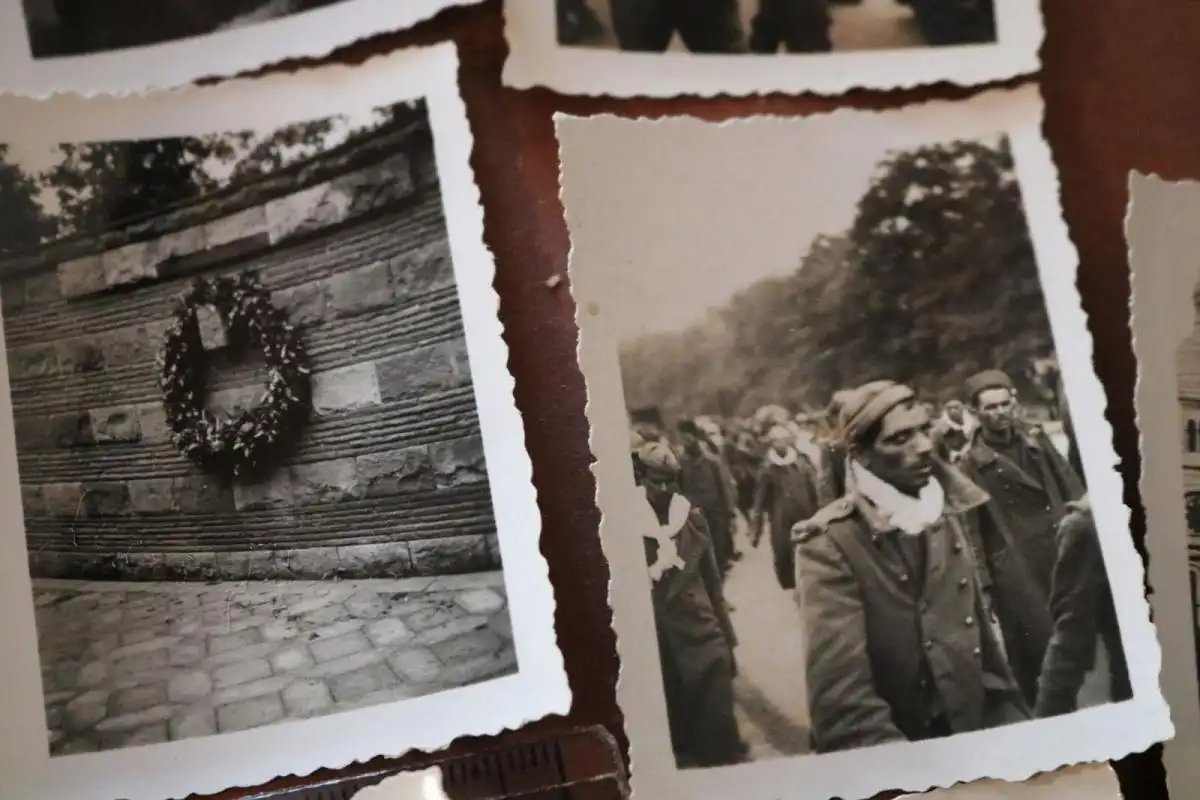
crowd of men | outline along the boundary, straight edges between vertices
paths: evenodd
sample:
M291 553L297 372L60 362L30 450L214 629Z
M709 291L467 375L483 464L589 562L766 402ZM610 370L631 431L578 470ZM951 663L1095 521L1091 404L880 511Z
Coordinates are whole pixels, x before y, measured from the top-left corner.
M739 558L737 526L748 526L750 547L769 540L780 587L795 591L806 663L797 667L807 693L812 750L826 752L890 742L923 740L1074 711L1081 702L1121 701L1132 696L1113 602L1065 404L1059 407L1071 457L1065 457L1042 426L1026 419L1009 375L990 369L966 380L961 397L936 408L903 384L881 379L834 395L828 409L818 414L794 415L780 406L766 406L748 419L685 418L670 432L654 414L631 414L634 475L646 498L642 525L673 746L681 766L709 766L742 762L747 752L734 715L737 634L723 590L724 577ZM741 609L737 618L753 620L754 609ZM1086 682L1100 691L1081 697Z
M622 51L665 52L676 33L690 52L713 54L744 53L771 54L783 50L794 53L828 52L833 49L830 33L832 22L830 7L860 5L864 0L757 0L757 9L748 32L743 29L739 0L610 0L613 32ZM893 0L899 5L909 6L924 38L933 46L995 42L997 36L993 0ZM587 0L557 0L558 42L563 45L578 45L600 37L604 32L599 16Z

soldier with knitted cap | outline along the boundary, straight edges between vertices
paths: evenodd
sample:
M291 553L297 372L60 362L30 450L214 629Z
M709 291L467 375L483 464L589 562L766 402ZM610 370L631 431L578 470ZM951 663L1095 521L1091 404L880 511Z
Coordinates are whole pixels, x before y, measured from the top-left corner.
M737 668L732 651L737 642L723 594L722 583L707 530L706 517L679 492L680 462L673 450L661 441L642 444L634 455L640 477L639 498L633 509L645 549L672 744L679 766L719 766L743 761L747 752L736 723L732 683Z
M1029 713L1006 662L1000 636L987 607L972 544L972 515L989 501L987 495L955 468L935 458L930 415L910 387L891 381L876 381L858 387L841 408L842 443L847 457L845 496L796 528L798 593L804 627L812 744L817 753L946 736L1026 719Z
M794 430L784 425L776 425L767 432L768 448L758 475L751 519L751 540L753 546L758 547L765 528L769 529L776 576L781 588L789 590L795 588L795 570L790 531L795 522L809 518L819 509L816 487L817 477L817 464L796 446Z

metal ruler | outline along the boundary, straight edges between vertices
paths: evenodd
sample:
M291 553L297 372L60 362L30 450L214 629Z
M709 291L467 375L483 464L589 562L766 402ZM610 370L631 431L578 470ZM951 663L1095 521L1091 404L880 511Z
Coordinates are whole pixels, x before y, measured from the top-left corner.
M364 769L356 774L306 780L302 785L264 792L252 790L242 800L349 800L359 791L400 772L438 766L442 770L444 792L453 800L627 800L628 790L618 748L612 736L602 727L580 729L546 739L534 739L485 748L467 755L418 759L416 763L390 768Z

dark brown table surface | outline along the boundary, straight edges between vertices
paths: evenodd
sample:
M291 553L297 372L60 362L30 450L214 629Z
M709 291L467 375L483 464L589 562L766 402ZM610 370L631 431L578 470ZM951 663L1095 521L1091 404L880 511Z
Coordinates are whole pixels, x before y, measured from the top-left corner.
M943 85L908 92L860 92L839 98L773 96L742 99L619 100L563 97L544 90L520 92L502 88L500 74L506 52L500 0L491 0L481 6L450 10L413 30L364 42L330 59L351 63L408 44L456 40L462 62L460 81L475 141L472 161L485 211L486 239L498 262L496 282L516 386L516 401L523 414L544 526L542 545L557 592L557 630L575 700L570 716L543 720L522 732L550 736L583 725L602 725L621 738L621 715L613 696L618 663L606 600L607 570L599 542L584 411L585 389L575 358L574 308L566 280L552 288L546 281L566 273L568 239L558 198L557 151L552 122L554 112L641 115L688 114L710 119L766 113L804 115L837 106L892 107L924 99L965 97L973 92ZM1139 548L1144 526L1136 489L1139 465L1133 406L1135 366L1128 323L1129 278L1123 228L1130 169L1173 178L1200 177L1200 99L1200 0L1048 0L1045 4L1047 34L1039 80L1047 105L1045 129L1060 171L1064 212L1081 259L1079 285L1095 343L1096 369L1104 385ZM1127 799L1165 797L1158 754L1135 755L1117 764ZM495 742L478 740L457 742L453 753L467 753ZM221 798L244 796L231 790Z

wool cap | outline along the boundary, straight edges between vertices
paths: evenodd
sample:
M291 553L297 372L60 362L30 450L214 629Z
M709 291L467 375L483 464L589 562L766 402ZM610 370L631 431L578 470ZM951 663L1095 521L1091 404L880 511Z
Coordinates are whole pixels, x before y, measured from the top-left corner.
M964 392L968 401L973 402L980 392L990 389L1001 389L1014 390L1014 385L1008 375L1002 371L993 369L982 371L968 378L964 383Z
M669 445L662 442L654 441L643 444L637 452L638 459L647 470L675 475L679 472L680 466L676 455Z
M847 446L857 443L870 428L884 418L891 410L915 397L915 392L908 386L889 380L880 380L864 384L851 391L842 404L840 419L840 425L842 433L842 443Z

